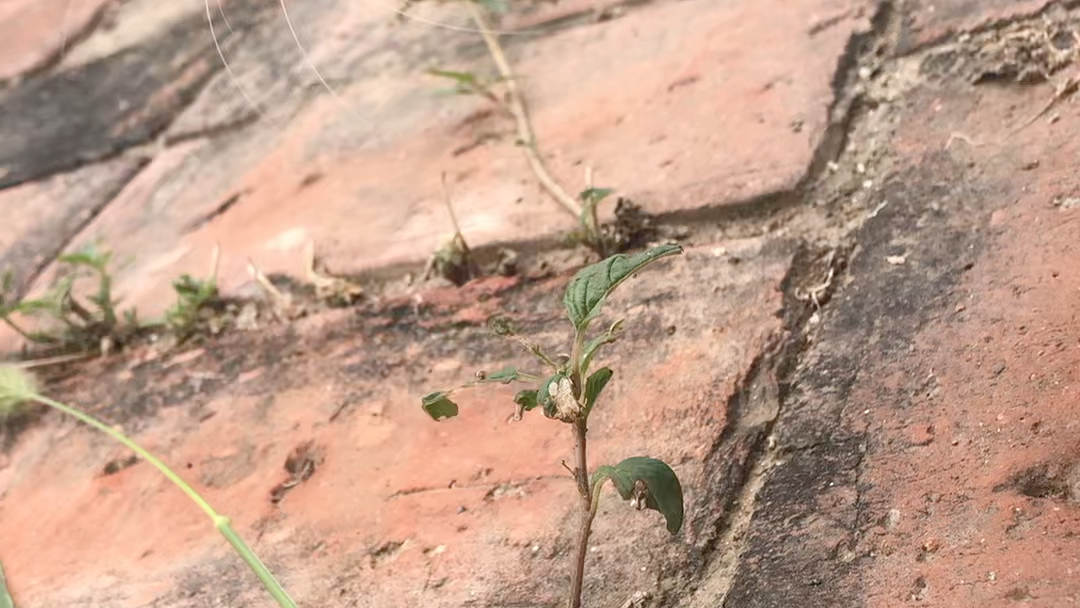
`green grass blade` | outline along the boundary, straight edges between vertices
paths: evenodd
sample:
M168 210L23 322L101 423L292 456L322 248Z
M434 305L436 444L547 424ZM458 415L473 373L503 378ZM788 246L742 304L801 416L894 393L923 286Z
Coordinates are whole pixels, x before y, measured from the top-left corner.
M0 565L0 608L15 608L14 602L8 590L2 565Z

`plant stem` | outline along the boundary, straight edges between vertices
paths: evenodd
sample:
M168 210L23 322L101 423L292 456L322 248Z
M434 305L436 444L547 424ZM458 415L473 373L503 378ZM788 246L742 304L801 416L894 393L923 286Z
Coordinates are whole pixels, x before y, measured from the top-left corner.
M575 454L576 466L574 472L582 500L582 509L576 546L575 559L572 566L570 595L568 604L569 608L580 608L582 600L582 592L585 562L592 522L595 516L596 509L593 491L589 484L587 462L587 423L583 418L572 424L575 441Z
M50 343L56 342L56 340L45 336L40 336L36 338L27 332L20 326L13 321L7 314L0 317L12 330L13 330L26 340L31 343L45 342Z
M36 394L31 397L32 400L65 413L102 432L123 445L154 466L204 511L219 531L254 572L267 590L282 608L296 608L295 603L266 567L232 528L229 518L216 512L202 496L162 461L122 433L86 413L55 400Z
M580 402L584 402L584 380L583 376L585 372L583 359L585 346L585 333L583 329L575 330L574 340L570 356L571 374L570 378L574 391L574 395Z
M531 169L544 189L560 204L577 219L581 217L582 209L577 200L568 194L558 182L551 176L538 152L536 139L524 99L512 70L497 38L492 32L477 2L468 1L464 2L471 12L471 16L482 36L492 58L504 80L509 99L509 109L515 119L518 138L521 142Z

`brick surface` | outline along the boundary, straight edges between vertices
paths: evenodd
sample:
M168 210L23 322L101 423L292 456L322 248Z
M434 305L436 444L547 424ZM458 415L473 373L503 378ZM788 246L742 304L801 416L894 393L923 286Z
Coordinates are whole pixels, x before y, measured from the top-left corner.
M74 36L98 20L109 4L108 0L10 0L0 7L0 38L5 42L0 48L0 83L38 69L57 59Z
M207 59L187 52L184 32L174 30L172 38L159 40L150 48L134 49L63 72L45 76L4 92L0 115L0 187L11 186L78 168L87 162L108 158L129 147L147 142L171 119L171 115L183 101L214 69Z
M59 253L67 242L80 232L113 198L142 166L142 162L136 159L119 159L111 162L92 166L50 179L0 191L0 214L3 218L4 228L0 233L0 271L11 270L21 293L33 276Z
M529 363L520 348L460 319L510 311L515 321L553 348L566 338L567 321L556 295L565 285L566 276L523 286L503 281L473 283L463 292L428 292L417 315L396 322L384 309L263 332L259 348L246 339L178 355L150 355L135 369L120 361L102 361L95 395L73 384L83 405L132 431L202 488L217 508L231 516L305 606L345 602L384 606L459 606L465 603L561 602L565 591L567 548L573 536L575 489L558 462L573 456L569 429L532 411L522 423L509 424L514 386L461 394L462 416L437 424L420 411L419 396L430 389L458 384L478 370ZM61 444L46 452L53 431L40 427L24 437L1 476L5 570L20 601L61 607L91 600L98 606L176 605L260 596L239 570L230 585L206 584L217 568L235 568L203 516L144 463L104 476L104 462L125 456L84 429L68 429ZM779 284L787 267L791 247L750 239L697 248L632 281L611 302L607 318L626 318L628 332L599 359L617 371L594 416L589 436L595 464L642 453L670 461L683 479L689 514L705 504L700 463L725 426L723 400L758 345L778 328ZM619 607L636 591L663 592L656 582L672 563L686 561L709 524L688 516L686 531L671 539L655 512L636 513L607 491L598 520L586 592L592 605ZM269 491L287 477L281 465L294 446L311 439L324 451L325 461L310 480L290 491L278 507L269 504ZM717 254L717 245L745 260L743 265L730 264ZM58 585L59 573L71 570L80 574ZM37 535L19 534L33 520ZM163 570L176 585L160 585ZM192 393L193 378L204 378Z
M1080 124L1069 112L1058 122L1039 121L1010 137L995 137L1044 104L1052 86L1025 91L948 88L949 102L931 117L916 100L908 117L909 141L931 142L939 129L985 134L993 143L981 147L950 146L951 162L972 167L960 174L978 194L977 203L960 203L975 213L974 236L956 237L970 246L953 288L939 293L925 323L887 372L855 389L868 409L867 431L875 436L864 481L869 486L866 549L877 555L867 591L879 606L900 606L916 595L938 605L1064 605L1080 591L1071 574L1077 566L1075 533L1080 523L1072 481L1077 433L1074 408L1080 389L1080 329L1077 312L1080 301L1080 273L1075 263L1080 239L1080 212L1069 206L1080 186L1067 158L1076 154L1073 134ZM911 249L912 272L921 273L920 251ZM883 526L880 519L895 509L899 522ZM946 188L935 199L956 196Z
M1039 120L1018 131L1053 93L1053 86L973 87L964 79L912 85L898 101L893 119L884 123L893 134L868 177L878 185L864 205L869 218L855 235L858 245L848 265L845 287L833 300L791 380L776 429L778 455L750 527L751 538L725 606L774 606L797 594L802 606L968 606L1063 605L1079 592L1074 577L1078 517L1073 488L1076 436L1073 408L1080 383L1080 327L1076 322L1080 279L1074 263L1080 225L1072 204L1078 184L1069 165L1076 121L1072 116Z
M1034 15L1052 3L1047 0L995 0L987 1L965 0L936 0L914 2L904 7L903 25L898 52L905 53L932 42L936 42L951 34L977 29L992 24Z
M860 3L663 1L610 4L584 0L518 5L499 23L553 171L575 190L592 167L597 181L637 200L686 245L687 253L635 278L610 303L610 319L626 317L629 331L603 355L617 371L588 435L595 463L643 453L670 460L684 481L687 527L671 539L652 512L635 513L605 493L586 582L587 606L652 607L1062 606L1076 598L1078 505L1075 403L1080 394L1080 265L1080 183L1075 174L1077 119L1071 97L1054 97L1074 68L1077 11L1033 2ZM566 342L569 327L557 298L576 263L558 235L576 223L539 192L513 139L513 125L475 98L438 96L428 67L490 71L489 59L458 6L421 3L410 22L394 23L391 9L330 0L287 4L303 55L276 5L224 4L226 71L192 9L157 12L141 0L117 8L117 29L96 32L55 71L1 92L21 136L0 139L9 186L0 192L6 227L0 251L27 278L57 249L103 238L127 264L116 272L117 291L149 316L172 301L168 284L180 271L205 276L214 245L222 246L220 280L228 292L247 280L246 264L302 277L304 247L313 240L333 272L415 269L450 230L439 184L442 171L469 244L555 250L534 272L384 293L357 306L187 344L181 351L162 341L45 374L47 389L117 423L179 466L240 528L304 605L557 606L563 602L574 490L558 463L571 452L566 430L537 416L509 425L511 386L462 394L462 417L436 425L420 412L418 395L526 359L515 346L486 335L485 320L502 310L548 347ZM256 604L265 598L194 508L147 467L80 428L47 416L0 440L0 555L20 605L123 607ZM44 120L74 103L72 82L87 83L91 67L130 77L119 57L136 57L153 78L123 91L148 103L117 111L102 99L69 122ZM309 440L317 449L315 474L270 503L289 453ZM200 66L198 83L167 65L149 41L186 23L176 62ZM37 151L27 143L35 120L45 125Z
M444 84L423 73L427 67L489 71L489 62L475 36L413 24L396 25L383 16L327 2L289 12L308 55L305 63L281 19L267 19L229 56L232 73L220 72L166 136L177 138L239 125L238 130L186 151L184 166L203 169L167 172L149 198L109 210L83 237L106 239L119 254L136 258L120 278L125 293L138 307L156 311L168 304L148 286L204 267L204 261L185 263L182 251L206 258L216 242L223 247L221 283L228 290L246 281L249 256L265 271L301 275L304 247L313 240L333 271L350 274L386 264L421 263L453 232L441 199L440 173L449 172L455 210L471 246L519 240L554 239L577 223L539 190L520 152L512 144L512 122L486 114L486 101L435 95ZM541 148L572 194L584 187L585 166L594 167L599 183L616 187L654 213L736 204L801 182L827 126L832 75L851 32L865 25L867 8L860 4L805 3L783 8L755 2L720 6L707 2L658 2L629 10L621 17L540 36L509 36L506 43L532 107ZM132 230L131 211L140 208L170 209L167 213L142 215L144 230ZM461 24L460 11L445 6L427 16ZM326 94L308 67L318 67L336 94ZM207 219L207 207L228 201L228 210ZM255 103L254 107L237 92L238 84ZM324 93L309 101L310 90Z

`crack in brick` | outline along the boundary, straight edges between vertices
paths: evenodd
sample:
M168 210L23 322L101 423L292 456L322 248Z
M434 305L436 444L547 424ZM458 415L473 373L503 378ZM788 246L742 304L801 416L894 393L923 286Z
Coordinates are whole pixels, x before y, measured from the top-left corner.
M747 548L748 532L754 516L758 495L767 483L770 470L780 462L781 455L776 445L773 430L784 415L790 384L800 358L811 344L806 338L811 329L809 320L822 309L837 288L834 282L825 285L820 307L797 296L801 284L818 280L822 270L820 262L826 258L830 273L843 270L849 248L814 249L804 244L793 257L780 287L784 293L783 328L767 341L728 400L725 426L706 462L706 471L718 467L719 473L705 473L704 478L721 479L719 492L707 492L701 503L720 505L722 512L713 523L714 532L704 534L705 540L700 550L713 561L701 578L706 582L696 591L714 605L722 605L738 574L742 554Z

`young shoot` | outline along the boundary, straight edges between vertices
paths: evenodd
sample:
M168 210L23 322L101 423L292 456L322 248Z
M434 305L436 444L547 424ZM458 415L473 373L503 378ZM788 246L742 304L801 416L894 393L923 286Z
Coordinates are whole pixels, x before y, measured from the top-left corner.
M90 245L77 252L58 256L57 263L59 268L58 277L39 298L18 298L11 273L5 273L0 290L0 318L29 342L68 349L87 351L97 349L105 353L113 346L124 342L140 329L133 309L118 315L117 304L112 291L112 276L110 272L111 254L96 245ZM15 314L52 321L55 326L51 331L28 332L12 318ZM96 289L87 296L77 296L73 291L78 280L88 280L96 283Z
M623 324L621 319L590 339L589 326L599 315L609 295L626 279L661 258L682 253L678 245L663 245L638 254L613 256L580 270L568 286L562 301L575 331L569 357L557 360L546 355L539 346L516 334L504 319L492 322L493 333L518 340L548 370L542 374L522 371L511 367L489 374L479 373L476 379L460 388L466 388L486 383L527 382L535 387L518 392L514 399L517 419L526 411L539 408L547 418L563 422L571 426L575 444L575 463L573 474L578 487L580 522L572 565L568 607L580 608L585 564L592 523L597 511L601 487L609 479L621 497L637 509L653 509L663 514L669 533L676 534L682 528L684 506L681 485L674 471L662 461L642 456L630 457L614 465L599 466L590 475L587 456L588 421L602 392L615 374L608 366L593 370L594 359L602 347L616 340ZM422 408L436 421L456 416L460 410L453 398L455 390L432 392L422 398Z

